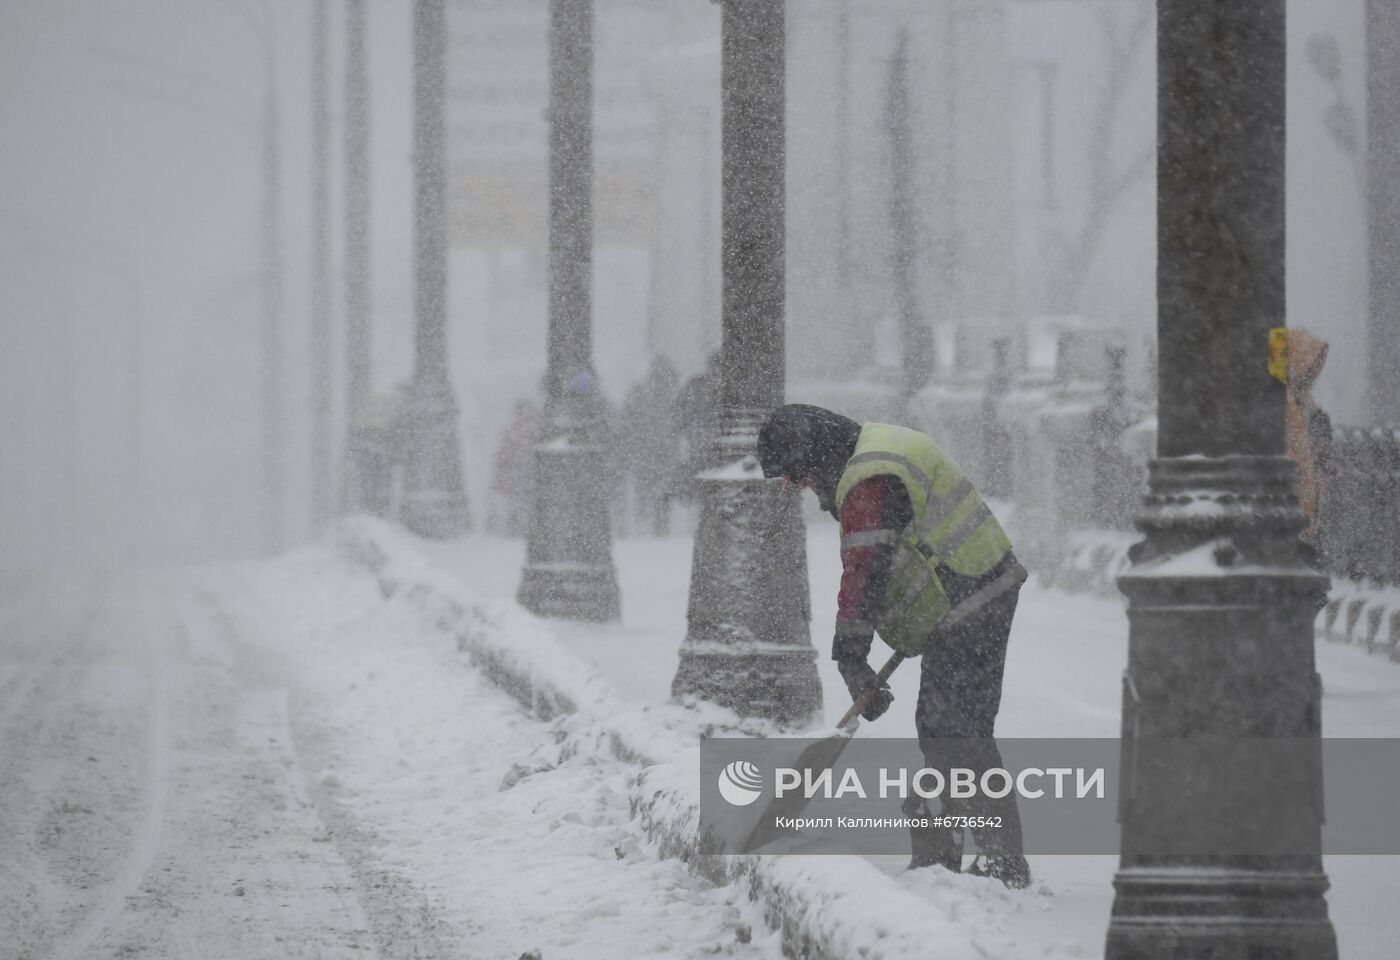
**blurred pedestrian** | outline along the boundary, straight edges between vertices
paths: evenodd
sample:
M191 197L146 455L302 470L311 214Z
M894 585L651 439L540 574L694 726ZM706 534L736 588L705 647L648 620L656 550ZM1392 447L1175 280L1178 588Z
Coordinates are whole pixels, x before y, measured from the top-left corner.
M672 496L693 500L698 499L694 479L695 475L711 465L708 461L709 446L719 432L720 424L721 383L720 354L714 351L707 359L705 369L686 382L676 400L676 419L684 449L679 456L671 487Z
M678 375L667 357L657 355L652 358L646 377L629 392L623 407L619 443L623 466L631 491L631 519L635 529L649 525L654 536L663 536L669 532L670 489L679 458L680 444L676 429L676 401L678 390Z
M1325 363L1329 346L1324 339L1304 329L1294 327L1287 330L1288 376L1286 398L1286 451L1298 466L1298 495L1301 506L1309 521L1302 537L1315 546L1319 546L1319 519L1330 463L1332 429L1330 417L1315 401L1312 391Z
M492 499L488 515L488 525L492 531L508 536L523 536L526 531L534 486L535 467L534 449L539 439L542 423L538 406L528 398L516 401L510 418L501 433L493 466Z
M371 393L352 423L349 450L354 488L353 501L355 509L386 518L390 517L395 507L396 476L401 466L408 384L404 381L391 391Z
M623 482L623 471L617 433L616 412L606 396L600 390L597 376L591 367L583 366L564 373L562 381L564 397L573 417L579 418L576 425L583 425L586 429L572 434L573 442L584 441L596 450L601 462L599 478L603 490L611 492L607 498L610 528L616 530L621 522L622 506L613 492L620 490Z

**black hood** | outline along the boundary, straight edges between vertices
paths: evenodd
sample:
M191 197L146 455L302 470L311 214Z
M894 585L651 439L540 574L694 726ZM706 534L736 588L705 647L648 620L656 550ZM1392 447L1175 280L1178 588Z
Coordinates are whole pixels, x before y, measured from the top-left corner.
M847 462L853 454L862 427L859 423L827 409L803 404L788 404L773 411L761 427L758 440L758 455L766 478L786 477L808 483L817 495L822 507L834 516L836 489Z

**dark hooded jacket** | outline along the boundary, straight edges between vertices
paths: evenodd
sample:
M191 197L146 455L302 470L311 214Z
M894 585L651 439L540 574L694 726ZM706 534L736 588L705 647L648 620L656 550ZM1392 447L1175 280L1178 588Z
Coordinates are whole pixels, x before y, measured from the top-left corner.
M839 520L836 511L836 489L847 462L853 455L862 425L849 418L823 408L802 404L789 404L775 410L761 428L758 442L759 458L767 478L783 477L811 485L823 509Z
M767 477L784 477L811 486L822 507L842 525L843 534L877 530L901 530L911 521L914 511L901 484L886 477L873 477L853 486L837 513L836 494L841 476L854 453L862 424L824 408L792 403L773 412L761 429L758 444L760 461ZM834 660L865 660L870 647L876 615L882 601L892 555L892 546L884 544L842 550L843 572L838 600L837 635L832 646Z
M854 485L837 511L836 491L863 428L855 421L826 409L802 404L788 404L772 412L759 431L758 446L759 459L767 478L783 477L810 485L823 508L841 524L844 537L875 530L902 531L912 521L914 511L902 484L891 477L875 476ZM842 551L843 573L838 601L837 634L833 644L833 660L863 659L868 656L875 622L882 604L894 547L889 544L847 547ZM1000 564L983 576L963 576L943 566L938 574L951 603L956 605L1002 575L1007 568L1018 562L1010 551Z

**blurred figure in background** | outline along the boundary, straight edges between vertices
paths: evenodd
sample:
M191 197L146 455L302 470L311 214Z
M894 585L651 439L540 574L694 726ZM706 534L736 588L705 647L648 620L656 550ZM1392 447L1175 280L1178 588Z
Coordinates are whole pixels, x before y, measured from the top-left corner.
M1296 327L1287 329L1288 373L1286 400L1286 452L1298 466L1298 497L1310 523L1301 536L1311 544L1319 548L1319 516L1326 489L1332 438L1331 419L1314 400L1312 391L1325 363L1329 347L1326 341L1309 331Z
M352 464L354 489L350 499L354 509L385 518L391 518L396 511L397 472L402 463L404 415L409 385L406 380L388 392L371 393L352 426L349 456Z
M710 466L708 462L708 447L719 431L721 374L720 369L720 354L716 351L708 356L704 371L687 381L676 400L676 419L684 446L671 485L671 495L693 501L699 498L693 481L696 474Z
M516 401L511 417L503 429L497 449L493 468L492 499L488 515L488 527L492 532L508 536L523 536L526 531L534 484L534 448L539 439L542 424L539 407L528 398Z
M607 498L610 528L617 532L624 511L621 498L613 493L622 489L623 469L617 434L616 412L606 396L601 392L596 374L591 367L584 366L565 373L563 377L563 390L575 417L580 417L589 443L597 447L602 464L599 480L604 490L611 492Z
M679 379L674 367L666 357L658 355L652 358L646 377L630 391L623 406L620 442L623 468L626 472L631 492L630 500L631 529L642 530L649 524L652 535L663 536L669 532L670 493L680 453L676 425L676 403Z

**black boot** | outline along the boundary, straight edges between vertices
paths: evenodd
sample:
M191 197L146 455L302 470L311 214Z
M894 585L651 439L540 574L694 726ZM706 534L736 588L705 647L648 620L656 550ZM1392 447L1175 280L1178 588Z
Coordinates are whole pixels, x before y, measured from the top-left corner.
M962 833L950 828L927 827L910 827L912 855L909 870L933 866L941 866L952 872L960 872L962 860ZM922 799L915 797L906 800L903 805L905 815L914 818L930 819L931 815Z
M1023 855L995 856L978 855L966 872L970 876L986 877L1000 880L1009 889L1025 889L1031 884L1031 877L1028 863Z

